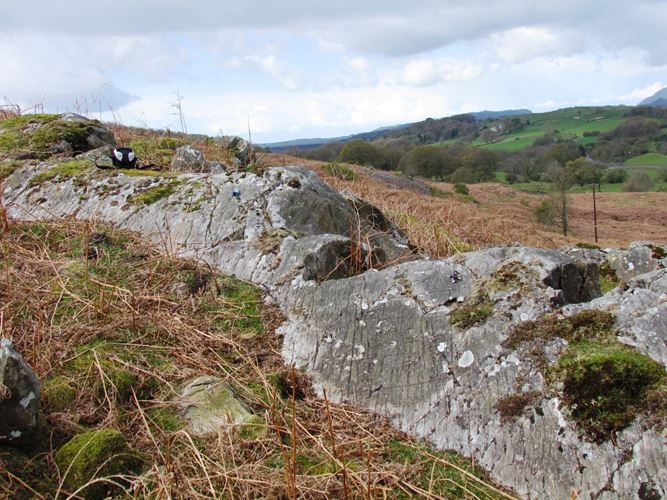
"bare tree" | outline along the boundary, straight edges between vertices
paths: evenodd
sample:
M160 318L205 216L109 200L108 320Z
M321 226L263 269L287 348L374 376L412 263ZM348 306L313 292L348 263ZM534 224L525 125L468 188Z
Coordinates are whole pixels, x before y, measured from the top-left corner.
M552 194L552 204L557 218L558 224L561 228L565 237L569 228L569 217L570 203L568 191L572 184L572 179L566 168L554 163L547 168L547 175L552 184L553 191Z

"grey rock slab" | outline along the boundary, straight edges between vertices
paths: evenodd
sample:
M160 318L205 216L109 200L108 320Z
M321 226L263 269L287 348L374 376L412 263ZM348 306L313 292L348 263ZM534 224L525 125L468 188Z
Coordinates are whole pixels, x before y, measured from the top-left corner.
M576 490L582 498L595 498L616 480L624 483L611 492L611 498L632 498L627 480L618 475L621 468L639 467L647 481L658 489L666 487L660 461L643 461L633 453L645 432L654 432L641 418L617 436L616 442L592 443L581 438L557 397L550 397L538 361L531 356L530 345L513 350L501 347L513 325L554 310L549 291L555 286L570 287L567 297L580 303L584 294L594 295L588 259L582 264L556 251L522 248L484 250L444 260L410 262L343 280L303 283L278 298L289 318L278 330L284 335L283 354L286 360L306 369L314 378L317 390L325 390L333 399L353 402L391 417L396 426L413 435L427 439L439 447L472 456L500 482L529 498L569 498ZM618 290L590 302L568 305L563 312L568 315L585 308L610 308L619 314L620 340L631 344L662 363L667 342L661 293L646 288L632 287L625 292ZM500 294L488 319L464 331L450 322L450 314L461 296L465 302L493 277L495 270L510 262L520 262L533 270L539 282L520 285L513 293ZM494 405L502 398L529 390L543 393L534 406L513 421L504 423ZM567 343L558 338L543 347L548 362L554 363ZM647 276L643 282L661 283L661 276ZM663 453L664 446L650 453ZM457 271L458 280L450 279Z
M231 387L219 378L207 376L201 376L187 383L176 401L181 409L181 415L188 423L190 433L197 436L204 436L232 430L237 430L244 425L259 425L259 419L248 409L246 405L237 398Z
M355 226L356 214L347 201L309 170L295 167L282 167L270 169L262 176L250 173L220 174L189 173L176 176L130 176L111 171L96 171L93 167L88 182L66 178L57 178L31 186L30 178L53 167L45 163L20 169L5 184L4 199L10 217L32 220L72 217L112 222L120 227L141 232L167 252L177 255L202 259L223 271L258 284L269 285L285 279L285 275L315 268L318 260L318 251L324 257L323 245L337 239L379 232L364 221L359 229ZM379 255L395 255L402 243L390 235L378 242L372 253ZM323 269L322 265L335 265L335 259L320 258L318 272L309 277L324 276L335 269ZM165 195L146 204L141 200L161 189ZM274 239L279 235L278 244L266 249L265 240ZM312 241L298 242L303 238L320 239L319 243ZM283 246L279 241L286 238L288 242ZM237 197L232 195L235 189L241 194ZM288 270L284 262L289 262L292 267ZM308 263L303 263L313 251ZM406 246L403 251L410 254Z
M0 342L0 442L19 445L29 441L32 434L37 430L38 424L37 416L39 409L39 401L41 390L39 381L31 368L15 348L10 340L3 338Z

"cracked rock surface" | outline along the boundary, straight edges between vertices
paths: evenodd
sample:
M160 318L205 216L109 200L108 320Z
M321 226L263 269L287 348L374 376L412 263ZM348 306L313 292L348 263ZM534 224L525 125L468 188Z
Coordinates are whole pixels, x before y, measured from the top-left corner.
M547 250L523 247L492 248L440 260L413 257L402 233L391 226L378 210L351 196L344 197L320 181L312 172L294 167L270 168L262 177L251 174L183 174L175 177L93 176L84 180L55 178L35 186L29 180L48 165L15 171L5 187L4 201L11 218L40 219L69 216L113 222L123 228L140 231L170 253L202 259L222 271L263 286L288 317L278 331L284 335L283 354L287 363L294 363L310 372L318 390L325 389L332 399L350 401L391 417L396 426L441 448L471 456L497 480L527 498L593 498L644 498L667 495L667 455L665 423L641 414L611 439L595 442L581 435L559 393L546 380L544 366L552 366L567 348L568 340L558 337L506 347L506 340L515 325L552 314L560 321L583 310L602 309L615 315L614 338L666 366L667 362L667 276L663 245L642 242L626 250ZM614 269L622 285L601 296L598 272L604 262ZM500 399L525 395L526 406L511 418L503 418L496 406ZM164 187L158 200L147 196ZM231 195L237 187L241 197Z

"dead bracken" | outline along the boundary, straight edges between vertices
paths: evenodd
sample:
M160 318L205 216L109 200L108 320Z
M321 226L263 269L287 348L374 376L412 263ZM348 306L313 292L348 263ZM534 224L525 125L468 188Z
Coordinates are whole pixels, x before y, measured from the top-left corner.
M557 338L561 338L572 341L574 340L595 339L611 336L615 319L614 315L606 311L598 310L584 310L568 318L560 318L555 314L547 314L534 321L524 321L515 326L510 332L507 338L503 343L503 347L515 349L523 342L529 342L536 339L547 341Z
M526 409L541 397L541 393L538 391L530 391L525 393L510 395L498 400L494 406L495 409L500 413L502 422L509 422L524 414Z

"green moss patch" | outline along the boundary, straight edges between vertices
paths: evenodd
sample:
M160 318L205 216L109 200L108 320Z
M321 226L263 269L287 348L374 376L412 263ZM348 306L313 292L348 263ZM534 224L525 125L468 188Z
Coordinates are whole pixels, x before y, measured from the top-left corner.
M563 319L554 314L547 314L536 320L522 322L516 325L510 332L507 339L503 342L503 346L509 348L517 348L521 343L539 339L548 341L558 337L572 341L600 339L607 338L613 335L613 327L615 323L615 316L607 311L595 310L584 310L568 318Z
M385 446L382 458L390 462L411 466L412 481L424 491L428 491L440 498L472 498L487 499L506 498L499 490L492 488L487 474L481 469L475 466L468 460L453 452L441 452L433 451L422 445L393 440ZM419 491L405 491L397 490L395 498L412 498L416 496L421 496Z
M184 428L187 424L181 417L177 409L171 406L157 407L149 411L148 415L150 419L152 432L161 431L165 433L171 433L176 432Z
M599 277L600 287L602 294L606 294L613 289L621 285L621 283L614 269L605 260L599 267Z
M627 426L646 405L646 397L650 390L654 390L663 385L666 377L664 367L650 358L626 346L616 343L586 342L576 342L571 345L568 350L549 371L549 378L562 386L563 399L580 430L597 442L607 440L616 432Z
M46 410L50 412L62 412L71 409L77 397L77 386L67 377L58 375L44 381L42 391L42 398Z
M205 306L207 316L212 319L212 325L216 328L224 331L237 333L245 337L251 337L263 333L263 325L261 309L262 303L262 291L252 284L225 277L215 281L218 297L213 297Z
M35 175L31 178L28 184L31 187L38 186L48 181L55 180L65 181L71 179L79 179L84 177L93 172L93 163L87 160L76 160L59 164Z
M93 481L115 475L112 482L123 485L124 481L117 476L137 475L142 469L143 461L139 453L129 447L124 437L119 431L110 429L101 429L77 435L59 449L55 456L55 461L63 478L64 485L72 491L83 489L79 493L88 499L100 499L123 492L109 481Z
M16 154L29 155L34 158L45 159L53 152L53 146L58 143L64 141L71 145L73 152L81 152L89 150L88 138L94 131L94 127L102 124L98 121L57 120L58 115L24 115L0 121L0 128L4 129L0 137L0 151Z
M469 301L454 307L450 314L450 322L454 325L461 329L467 329L484 322L493 313L493 302L489 300L486 295L480 295L472 298Z
M515 261L511 261L496 269L491 275L489 280L486 285L486 289L490 291L503 291L516 288L521 289L534 286L539 279L538 273L521 262Z
M142 192L133 195L128 198L128 203L139 205L150 205L170 196L174 193L177 182L170 182L170 183L158 185L150 188Z
M23 165L23 162L16 160L4 160L0 162L0 182L9 177L16 170Z
M0 127L3 131L0 135L0 151L10 153L20 153L28 151L31 145L30 131L32 127L38 127L48 123L56 119L58 115L24 115L2 120L0 122Z

